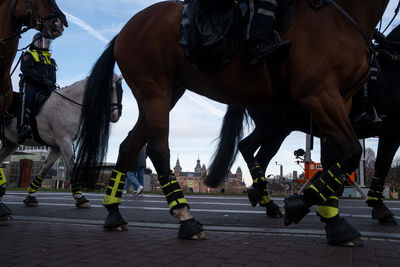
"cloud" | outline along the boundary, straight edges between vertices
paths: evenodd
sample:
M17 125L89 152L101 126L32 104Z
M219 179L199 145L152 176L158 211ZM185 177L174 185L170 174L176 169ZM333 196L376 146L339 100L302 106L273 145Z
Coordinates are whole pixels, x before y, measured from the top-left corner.
M94 29L86 23L80 19L64 11L63 11L66 16L68 20L74 23L83 29L87 31L96 38L101 41L107 44L109 42L101 33Z

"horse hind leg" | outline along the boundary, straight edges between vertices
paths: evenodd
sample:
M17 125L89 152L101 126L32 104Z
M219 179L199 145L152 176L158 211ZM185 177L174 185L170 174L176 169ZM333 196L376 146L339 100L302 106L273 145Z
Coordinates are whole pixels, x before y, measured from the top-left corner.
M384 132L379 136L379 140L377 157L375 163L375 175L372 179L367 196L367 205L373 208L372 213L372 218L378 220L379 224L384 225L393 226L397 225L393 212L385 205L383 201L384 197L383 195L385 180L387 176L391 166L392 161L400 143L399 131L393 131L392 127L389 129L384 129Z
M261 142L262 138L259 128L256 127L252 133L246 138L239 142L239 149L248 166L253 182L252 186L247 189L248 198L252 206L254 207L258 204L266 208L266 216L273 218L281 218L283 215L278 205L271 199L267 181L265 175L265 170L267 165L272 157L277 151L282 142L279 143L276 150L271 151L269 148L277 146L267 146ZM256 158L253 157L254 153L261 144L261 147L258 152ZM262 164L258 163L262 161Z
M44 178L52 166L55 161L57 160L60 153L58 149L53 147L50 153L46 159L42 168L37 176L36 175L27 189L28 196L27 194L26 198L22 201L26 207L34 207L38 206L38 201L36 195L37 190L40 188Z
M169 126L169 111L176 102L179 97L172 96L172 100L167 98L159 98L145 99L141 102L141 106L146 115L146 120L148 143L147 152L149 157L153 163L158 175L158 179L169 206L170 213L180 221L180 227L178 233L178 238L183 239L190 239L201 240L206 239L202 224L193 218L189 211L189 204L185 198L178 182L170 167L170 158L168 142Z
M60 142L57 143L58 149L60 152L64 160L66 169L66 177L72 177L72 173L74 162L74 156L72 148L72 140L71 142L69 138L60 138ZM86 198L82 193L80 184L72 179L71 180L71 187L72 195L75 201L75 206L80 209L84 209L91 208L90 202Z

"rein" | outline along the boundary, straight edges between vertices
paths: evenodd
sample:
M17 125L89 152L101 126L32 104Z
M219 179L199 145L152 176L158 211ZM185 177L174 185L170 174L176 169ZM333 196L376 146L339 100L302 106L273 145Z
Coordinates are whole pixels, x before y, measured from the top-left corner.
M82 104L75 101L63 95L58 92L56 91L58 90L56 90L52 91L52 92L60 96L70 102L81 107L83 106Z
M56 90L52 91L52 92L58 95L64 99L80 107L84 106L82 104L75 101L60 93ZM122 109L122 104L121 104L119 99L116 101L119 103L111 103L111 111L112 111L116 109L120 110L119 111L120 116L121 115Z

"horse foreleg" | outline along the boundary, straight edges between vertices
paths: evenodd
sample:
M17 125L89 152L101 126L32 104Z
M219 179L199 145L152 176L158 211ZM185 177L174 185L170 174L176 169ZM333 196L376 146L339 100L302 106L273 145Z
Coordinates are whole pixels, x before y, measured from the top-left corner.
M380 224L393 226L398 224L394 218L394 215L383 202L384 197L383 194L385 180L388 174L394 157L400 145L400 133L399 126L396 127L384 127L384 130L379 137L377 157L375 163L375 174L372 178L367 197L367 201L368 206L373 208L372 213L372 218L378 220Z
M39 173L32 181L27 190L28 195L26 197L23 201L24 205L28 207L35 207L39 204L36 197L36 193L39 188L40 188L42 183L45 176L51 168L54 163L58 158L60 153L58 149L53 147L50 153L47 157L44 163L42 168L39 172Z
M358 165L362 150L354 131L350 123L342 97L339 92L332 87L328 87L319 89L320 95L302 99L299 101L309 112L313 117L321 130L321 159L325 170L312 179L310 187L304 191L304 196L296 195L285 197L285 225L289 225L293 222L298 223L305 215L309 213L309 208L316 204L323 206L332 196L341 194L343 186L350 174ZM347 237L344 235L338 238L344 241L351 242L357 246L362 244L358 236L352 240L343 240ZM340 225L345 226L345 222L341 219L340 221L333 221L331 227L339 229ZM350 227L346 227L346 231L350 231Z

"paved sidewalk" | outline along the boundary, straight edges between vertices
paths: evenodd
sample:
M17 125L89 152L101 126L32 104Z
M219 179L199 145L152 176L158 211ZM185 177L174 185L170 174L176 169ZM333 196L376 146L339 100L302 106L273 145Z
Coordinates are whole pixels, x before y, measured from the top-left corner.
M132 227L126 232L106 232L98 225L15 220L0 224L0 266L204 266L208 267L219 266L341 266L388 266L392 267L400 266L400 240L391 240L364 238L364 248L348 248L327 246L325 236L311 235L290 235L278 234L225 232L211 231L207 232L208 241L189 241L177 239L177 231L170 229Z

